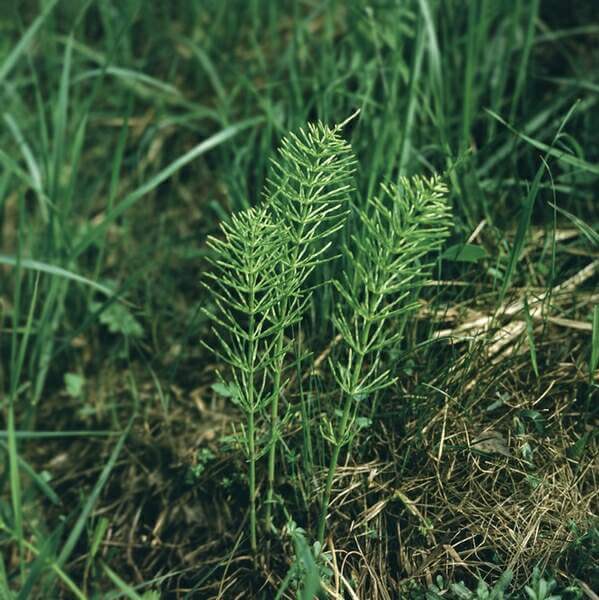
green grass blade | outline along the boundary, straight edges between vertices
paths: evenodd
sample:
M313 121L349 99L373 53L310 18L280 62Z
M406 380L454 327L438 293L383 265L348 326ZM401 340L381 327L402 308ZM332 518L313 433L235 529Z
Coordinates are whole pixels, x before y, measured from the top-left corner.
M245 120L230 126L211 136L177 159L164 169L154 176L147 182L126 196L123 201L105 216L104 220L91 231L82 242L77 245L73 252L73 257L76 257L86 250L105 230L110 224L124 213L143 197L157 187L180 169L203 154L226 141L240 132L262 121L259 117Z
M144 73L128 69L110 66L103 69L94 69L81 74L73 79L73 83L78 83L85 80L109 75L123 80L123 82L133 86L140 85L146 88L148 92L155 93L157 91L174 98L183 98L181 92L175 87L162 81L156 79Z
M521 58L518 67L518 71L514 93L512 97L512 103L510 115L510 121L513 121L516 115L518 106L524 87L529 72L528 68L530 55L534 40L535 24L538 16L540 0L533 0L530 3L530 10Z
M516 129L499 115L488 109L485 109L488 114L497 120L520 138L536 148L564 163L595 175L599 175L599 164L594 164L579 158L573 155L537 140L521 132Z
M595 246L599 246L599 233L597 229L594 229L577 216L562 208L550 202L549 205L568 218L585 237Z
M37 17L4 61L0 67L0 85L1 85L17 62L23 53L25 53L32 42L38 30L58 2L58 0L51 0L46 6L42 13Z
M86 596L65 572L53 561L49 561L48 566L72 593L77 600L87 600ZM25 541L24 544L28 552L36 556L39 554L39 550L34 545L29 542ZM14 538L15 536L14 532L4 526L0 523L0 529L3 529L7 532ZM13 598L11 594L8 598Z
M118 587L122 594L131 600L143 600L142 596L141 596L128 584L111 569L104 563L102 563L102 567L112 582Z
M512 105L510 115L510 121L514 120L526 81L526 77L529 76L529 71L528 66L530 55L534 41L535 25L539 12L539 0L533 0L530 3L530 11L528 17L528 22L526 28L526 34L524 38L524 46L518 67L518 74L516 77L516 85L512 99Z
M53 129L53 137L52 178L50 188L50 197L58 204L60 178L62 170L64 166L65 144L67 137L67 121L69 105L69 87L72 56L72 50L73 38L71 35L65 47L62 63L62 70L58 95L55 107Z
M430 66L433 78L433 82L438 86L437 94L440 94L442 89L441 60L441 56L432 12L428 0L419 0L419 4L424 21L428 38L428 44L427 48L429 55Z
M127 427L118 440L92 491L86 501L82 511L71 531L71 532L60 553L56 562L57 566L62 568L70 556L82 532L86 522L98 498L114 467L122 449L133 422L133 417Z
M419 15L413 59L410 69L410 77L408 87L408 101L406 105L403 122L403 129L398 156L398 176L405 175L405 169L409 155L411 146L410 142L411 138L418 97L418 83L420 79L421 70L425 44L424 43L425 39L422 21L423 17Z
M43 493L52 503L56 505L60 504L60 499L49 484L35 471L31 465L20 456L18 458L20 467L25 473L28 476L33 480ZM2 448L8 453L8 448L6 444L0 441L0 448ZM9 432L3 432L6 437Z
M11 114L5 113L3 118L14 138L16 143L20 150L30 175L23 178L21 169L14 163L10 157L3 160L8 168L29 184L36 192L40 205L40 210L44 221L48 220L49 201L43 190L43 185L41 169L17 122Z
M543 107L544 108L522 125L522 132L529 136L540 131L542 127L546 126L554 118L561 113L564 109L572 100L571 96L564 94ZM479 177L487 177L514 152L513 139L507 138L477 170ZM506 121L493 110L485 109L486 113L494 119L490 124L490 130L494 129L491 125L499 123L507 126Z
M504 275L503 283L499 295L498 304L501 304L510 285L516 266L521 254L529 227L534 206L543 174L545 170L545 164L543 161L537 172L525 201L524 208L520 217L513 246L510 254L506 271Z
M466 64L464 77L463 98L462 129L462 138L461 149L464 150L470 146L470 138L472 123L474 116L474 99L475 87L473 84L476 64L479 59L477 49L478 29L482 26L479 22L479 8L480 2L469 2L468 8L467 44L466 49Z
M526 329L530 355L531 357L531 361L535 375L539 378L539 371L538 367L536 347L534 338L534 334L533 321L530 312L527 298L525 296L524 303L524 312L526 324Z
M51 439L77 437L105 437L118 435L117 433L106 430L94 430L90 431L82 430L56 431L24 431L20 430L15 432L17 439ZM8 435L8 432L4 430L0 430L0 439L6 439Z
M9 587L8 579L4 562L4 557L0 554L0 600L12 600L13 595Z
M29 598L34 586L43 573L48 562L51 562L51 557L55 547L56 542L62 533L64 526L62 522L44 541L35 559L29 567L28 575L26 580L17 597L17 600L26 600Z
M109 297L114 296L114 292L109 288L71 271L39 261L31 259L19 258L12 256L0 254L0 264L15 266L19 263L21 267L27 269L69 279L69 280L84 284Z
M435 114L437 121L441 138L441 142L447 152L449 151L445 119L445 96L442 71L442 60L434 19L429 0L418 0L426 31L428 40L426 47L428 55L431 90L435 107Z
M7 430L11 500L13 511L14 527L19 550L21 578L24 578L24 537L22 517L22 499L18 449L16 433L16 427L15 404L17 396L16 390L21 371L32 326L37 297L39 277L35 284L23 336L18 344L18 350L13 358L10 388L8 407ZM20 278L20 268L18 270L17 280ZM20 288L20 281L18 281L18 288ZM17 343L14 337L13 344ZM15 296L20 297L19 292ZM13 326L18 325L14 322Z
M220 77L217 69L206 51L198 45L187 39L180 37L179 41L192 52L195 57L206 74L211 85L218 98L220 104L224 109L228 103L228 95L224 85Z
M30 188L35 191L39 198L43 201L42 206L43 206L42 210L45 210L45 205L50 201L40 186L40 183L35 181L33 177L21 168L13 158L1 149L0 150L0 162L6 171L3 172L13 174ZM4 115L5 120L8 115Z

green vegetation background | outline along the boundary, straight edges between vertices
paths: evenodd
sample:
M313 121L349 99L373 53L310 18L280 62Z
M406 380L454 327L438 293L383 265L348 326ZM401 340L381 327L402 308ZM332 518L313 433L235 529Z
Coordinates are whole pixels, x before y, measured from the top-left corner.
M5 597L68 597L136 597L153 588L170 597L231 597L243 590L272 597L295 556L289 540L270 547L271 562L257 571L244 553L242 463L219 441L236 415L213 389L215 360L199 343L210 334L202 308L209 298L199 283L207 266L205 240L229 214L259 202L271 159L282 136L312 120L335 125L361 109L344 131L359 160L358 200L401 175L445 172L457 225L439 277L445 282L425 297L427 309L408 332L411 350L397 360L405 381L382 409L382 422L362 440L363 459L407 479L411 469L427 473L424 426L445 406L426 383L456 398L447 411L474 431L504 423L503 437L534 467L524 476L545 482L558 455L568 460L573 479L558 479L551 499L580 482L578 511L550 513L570 520L565 543L539 545L512 564L524 583L538 562L561 578L562 585L597 582L596 557L596 485L596 369L599 358L599 312L597 305L599 131L599 5L592 0L567 4L556 0L421 0L376 2L235 0L116 1L24 0L3 3L0 18L0 377L3 415L0 436L0 596ZM510 542L497 539L497 546L471 556L471 567L462 570L453 557L435 558L427 570L415 559L390 559L380 548L369 554L378 576L369 580L358 560L350 580L360 597L396 597L400 583L414 579L425 585L438 573L474 581L479 574L495 580L510 561ZM496 340L489 328L476 343L417 348L435 332L492 314L509 301L522 302L517 313L524 325L515 350L494 363L486 359ZM395 550L415 551L426 542L426 517L403 544L391 523L372 530ZM330 298L318 296L310 317L321 333L323 351L331 339ZM310 494L299 484L288 495L310 515ZM343 515L338 529L348 552L356 549ZM384 484L369 507L394 494ZM502 470L499 480L509 487L517 470ZM350 502L345 516L364 513ZM317 473L293 473L305 483ZM548 310L536 312L538 298Z

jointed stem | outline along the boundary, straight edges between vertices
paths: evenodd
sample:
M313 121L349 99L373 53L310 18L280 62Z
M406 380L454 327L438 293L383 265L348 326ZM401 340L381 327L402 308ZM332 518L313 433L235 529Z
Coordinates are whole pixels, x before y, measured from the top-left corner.
M254 413L250 412L248 416L248 440L249 462L249 489L250 511L250 542L252 553L256 553L257 547L256 524L256 463L255 440L255 434Z
M276 461L276 451L279 420L279 401L282 391L281 382L285 359L284 345L285 339L285 327L280 328L276 345L276 353L277 359L273 376L273 397L271 403L271 435L268 459L268 477L265 522L267 530L272 529L272 511ZM299 255L301 248L297 243L293 248L290 257L289 271L288 276L292 279L297 277ZM280 313L280 320L284 323L287 319L290 308L289 297L284 295L281 302ZM301 240L304 232L304 223L300 223L297 237Z
M322 503L318 529L318 540L321 546L323 545L327 514L331 496L332 486L334 475L337 467L340 451L343 445L342 440L345 435L353 398L347 394L345 401L342 417L337 433L337 437L329 465Z
M271 529L272 525L272 508L274 488L277 432L278 424L279 400L281 392L281 374L283 367L283 359L281 358L276 366L273 385L274 389L271 404L271 436L268 460L268 480L265 521L267 530ZM283 332L281 332L277 341L277 350L278 356L282 356L283 352L284 336ZM284 302L285 306L288 303Z
M255 409L254 405L255 351L255 317L254 312L255 292L252 288L249 302L250 314L248 332L248 356L250 356L248 378L248 426L247 437L249 460L249 489L250 511L250 542L252 553L255 554L257 549L256 524L256 459L255 436ZM251 281L253 289L255 283L255 275Z
M324 261L322 254L326 249L326 240L343 226L346 217L344 205L352 188L349 180L354 170L355 158L350 146L339 137L339 131L347 121L332 129L322 126L308 126L308 130L289 137L283 144L278 161L274 162L272 179L269 184L269 202L285 240L287 253L278 265L281 282L284 287L280 305L273 313L280 326L273 350L276 354L272 367L273 390L270 411L270 435L268 457L268 474L265 522L267 529L272 529L273 500L277 449L280 424L279 411L284 383L283 370L285 366L287 352L285 338L286 329L300 321L310 292L302 288L313 269ZM306 414L302 398L302 414Z
M365 357L364 351L357 355L352 376L352 383L351 387L352 393L346 394L342 416L335 438L335 443L328 469L322 503L318 529L318 540L321 546L323 545L327 514L331 496L333 478L337 467L340 452L347 434L347 428L352 406L356 399L356 392L359 387L360 377ZM364 349L366 341L370 333L372 321L368 320L365 323L361 333L361 348Z

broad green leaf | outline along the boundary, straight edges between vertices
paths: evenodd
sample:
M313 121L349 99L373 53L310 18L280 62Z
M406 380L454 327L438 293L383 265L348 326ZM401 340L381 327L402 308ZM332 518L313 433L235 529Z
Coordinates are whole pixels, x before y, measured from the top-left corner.
M221 396L225 398L232 398L238 396L238 390L234 384L218 382L212 385L212 390Z
M85 383L85 379L82 375L74 373L66 373L64 376L64 381L66 390L69 395L74 398L77 398L81 396Z
M481 246L470 244L457 244L452 246L451 246L442 254L441 258L451 261L458 262L465 262L474 263L489 257L485 248Z
M108 328L111 333L117 334L121 334L126 337L130 337L139 338L143 336L144 332L141 325L124 305L112 303L100 313L99 318L100 322ZM101 304L92 302L90 308L95 312L101 310Z

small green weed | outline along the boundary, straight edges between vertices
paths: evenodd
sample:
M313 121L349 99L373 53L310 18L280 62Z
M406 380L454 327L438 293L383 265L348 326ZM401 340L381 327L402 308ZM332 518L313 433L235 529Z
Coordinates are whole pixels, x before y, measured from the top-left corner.
M556 580L551 577L545 578L539 568L535 567L529 583L519 590L510 591L510 586L513 576L511 571L505 571L492 587L480 578L475 589L470 589L464 582L454 583L447 583L442 576L437 576L435 584L431 585L425 593L425 600L567 600L572 600L582 597L581 592L575 585L560 589Z
M511 571L505 571L492 588L480 579L477 586L474 590L470 590L463 582L446 584L441 576L438 576L436 584L432 585L426 595L426 600L441 600L441 598L447 598L453 600L507 600L509 597L507 590L512 579L513 575Z

